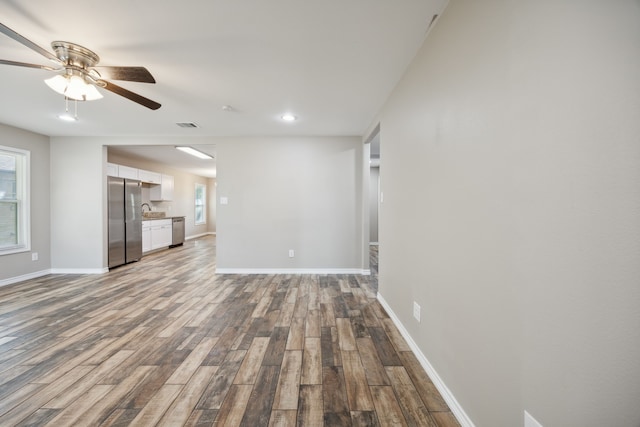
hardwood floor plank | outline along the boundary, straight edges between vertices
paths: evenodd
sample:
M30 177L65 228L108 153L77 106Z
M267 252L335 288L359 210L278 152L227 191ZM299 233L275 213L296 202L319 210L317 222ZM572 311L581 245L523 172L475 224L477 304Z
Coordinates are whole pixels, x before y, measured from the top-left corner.
M277 386L280 366L267 365L269 366L262 366L248 402L244 415L240 424L242 426L248 427L263 426L267 425L271 416L271 410L275 392Z
M338 336L340 350L345 351L353 351L357 350L357 348L354 334L352 329L350 320L347 318L337 318L336 321Z
M289 334L289 328L283 327L274 327L270 340L261 365L272 365L281 366Z
M378 420L381 427L390 426L407 426L407 422L406 422L393 390L391 386L372 386L371 391Z
M318 404L322 401L322 385L300 385L300 394L297 418L297 426L303 427L310 426L322 426L324 415L322 405Z
M252 340L252 343L234 379L233 384L254 384L259 372L262 361L270 341L270 338L264 337L257 337Z
M378 354L372 339L370 338L357 338L357 344L358 350L365 370L367 381L369 385L390 385L390 383L383 365L378 356Z
M437 427L420 397L404 367L394 366L388 366L386 370L401 408L404 414L406 420L409 425L418 425L432 427Z
M247 352L243 350L235 350L228 353L227 357L216 372L206 388L203 392L199 402L196 407L200 409L204 409L217 410L221 408L226 395L230 388L245 356Z
M381 322L384 329L395 348L399 352L407 351L411 351L411 349L400 333L399 331L391 319L385 319L381 321Z
M296 423L297 411L295 410L273 410L270 418L268 427L295 427Z
M195 348L173 374L166 382L168 384L186 384L205 358L209 353L219 338L213 337L205 337Z
M305 329L305 337L320 337L321 331L321 326L320 313L319 309L309 309L306 320Z
M374 427L380 425L377 418L375 411L351 411L351 419L353 427Z
M353 411L364 411L375 410L371 398L371 394L367 383L365 371L359 355L357 351L342 351L342 355L343 369L345 381L345 385L349 407Z
M397 353L394 347L383 328L369 328L370 334L377 350L378 356L384 366L399 366L403 364Z
M156 425L159 421L183 388L184 385L164 384L153 396L150 401L146 404L132 421L130 425L133 427L138 426L145 426Z
M291 321L291 325L289 329L289 334L286 345L286 350L302 350L304 345L305 319L300 317L293 317Z
M405 369L425 405L429 411L445 412L449 412L449 407L441 396L413 353L409 352L400 352L400 358Z
M202 366L198 368L164 415L157 426L164 426L168 427L185 425L190 416L192 411L195 407L213 375L217 371L218 367L212 366Z
M435 421L438 427L461 427L457 420L451 412L432 412L431 415Z
M234 427L240 425L245 413L246 408L250 398L253 387L252 385L232 385L219 411L215 420L214 425L222 427Z
M305 339L303 357L302 369L301 373L300 384L322 384L322 367L321 344L321 338L312 338L310 337Z
M303 351L294 350L290 351L285 351L281 367L273 404L273 409L284 410L293 410L297 409L300 383L300 379L302 367Z
M335 416L329 415L329 418L349 418L349 406L347 402L347 395L344 376L342 367L334 366L323 368L323 399L325 418L327 418L327 414L341 414L341 416Z

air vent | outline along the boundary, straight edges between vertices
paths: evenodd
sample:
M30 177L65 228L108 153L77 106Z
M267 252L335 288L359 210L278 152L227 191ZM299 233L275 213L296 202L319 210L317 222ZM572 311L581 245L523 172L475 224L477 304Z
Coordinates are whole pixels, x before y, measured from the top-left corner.
M190 122L180 122L176 123L179 127L186 128L198 128L198 126L196 123Z

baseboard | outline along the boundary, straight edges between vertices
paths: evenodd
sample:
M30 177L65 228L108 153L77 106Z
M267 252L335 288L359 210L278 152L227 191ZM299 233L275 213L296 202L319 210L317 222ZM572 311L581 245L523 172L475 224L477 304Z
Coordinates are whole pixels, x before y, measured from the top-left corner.
M63 268L51 269L51 274L71 274L75 275L86 274L102 274L106 273L110 270L106 268L90 269L83 269Z
M51 274L51 270L44 270L36 272L30 273L23 275L9 278L0 280L0 287L20 282L40 277Z
M229 268L216 268L216 274L244 274L248 275L257 274L269 275L284 274L313 275L332 275L341 274L364 275L369 275L371 270L357 269L281 269L251 269Z
M413 339L393 311L382 295L378 292L377 298L388 314L406 341L433 383L436 387L454 415L462 427L476 427L467 415L452 393L439 376L434 368L419 348Z

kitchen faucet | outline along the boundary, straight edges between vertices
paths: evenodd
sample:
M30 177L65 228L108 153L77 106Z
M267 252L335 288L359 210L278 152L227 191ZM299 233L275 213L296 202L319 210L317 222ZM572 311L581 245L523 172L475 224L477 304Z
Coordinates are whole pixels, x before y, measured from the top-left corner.
M147 203L143 203L141 206L141 210L143 214L144 212L144 206L146 205L150 212L152 210L149 204Z

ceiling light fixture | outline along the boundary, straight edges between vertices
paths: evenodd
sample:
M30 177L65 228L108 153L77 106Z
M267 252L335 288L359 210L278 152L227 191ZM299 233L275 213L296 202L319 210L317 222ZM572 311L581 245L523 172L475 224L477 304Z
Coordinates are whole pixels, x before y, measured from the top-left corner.
M297 118L295 115L288 113L284 114L281 117L282 120L288 122L292 122L298 119Z
M208 160L213 159L213 157L207 154L193 148L189 146L176 146L175 148L191 155L202 159L206 159Z
M67 74L63 75L57 75L51 78L45 80L45 83L56 92L63 95L68 98L79 101L85 101L101 99L103 97L94 85L87 83L82 76L75 74Z

